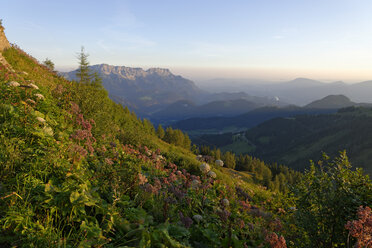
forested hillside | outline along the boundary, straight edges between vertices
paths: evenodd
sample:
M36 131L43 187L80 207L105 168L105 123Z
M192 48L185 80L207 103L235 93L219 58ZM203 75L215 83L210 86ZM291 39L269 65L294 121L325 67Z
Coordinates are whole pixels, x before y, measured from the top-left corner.
M79 56L80 67L77 73L77 81L68 81L54 72L52 62L47 60L43 65L16 46L1 50L0 82L0 247L7 247L340 247L350 243L367 244L369 232L357 229L359 223L371 223L372 190L369 178L360 170L352 171L344 153L333 160L326 157L318 163L321 167L312 164L310 171L302 175L282 166L266 165L263 161L247 156L236 161L232 153L219 154L206 148L191 147L188 137L179 130L156 128L147 120L141 120L132 112L109 99L107 91L103 89L100 78L89 70L87 56L82 52ZM246 172L233 171L234 166ZM225 161L225 166L220 162L219 157Z
M367 107L350 107L339 110L336 114L308 115L301 115L289 118L276 118L265 122L244 132L234 134L230 133L219 135L204 135L194 141L201 145L209 145L213 144L224 151L231 150L240 153L247 153L258 157L268 162L276 162L284 164L297 170L303 170L308 167L308 163L311 159L316 160L321 158L321 151L333 156L337 155L339 151L346 150L351 158L352 163L365 169L367 173L372 174L371 159L372 150L371 135L372 109Z

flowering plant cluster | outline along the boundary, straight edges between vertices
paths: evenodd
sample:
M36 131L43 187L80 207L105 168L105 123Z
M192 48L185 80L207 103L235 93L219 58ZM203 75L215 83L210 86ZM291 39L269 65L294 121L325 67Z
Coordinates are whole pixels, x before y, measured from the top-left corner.
M366 247L372 247L372 213L371 208L367 206L367 207L360 206L357 213L358 217L358 220L348 221L345 227L349 232L349 234L357 240L355 247L359 248Z

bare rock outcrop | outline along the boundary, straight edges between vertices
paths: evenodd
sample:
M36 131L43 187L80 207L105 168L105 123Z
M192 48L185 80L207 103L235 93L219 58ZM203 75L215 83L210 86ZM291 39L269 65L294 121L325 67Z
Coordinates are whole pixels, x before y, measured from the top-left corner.
M4 27L0 24L0 51L1 53L4 49L9 48L10 48L10 44L5 35L4 31Z

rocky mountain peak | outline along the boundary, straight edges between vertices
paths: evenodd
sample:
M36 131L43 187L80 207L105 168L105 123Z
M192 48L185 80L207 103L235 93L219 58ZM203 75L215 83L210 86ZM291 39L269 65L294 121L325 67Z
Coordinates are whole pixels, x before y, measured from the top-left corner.
M151 68L146 71L146 72L150 74L157 74L161 76L166 76L173 75L170 71L169 69L161 68Z
M103 74L109 75L110 74L115 74L128 79L133 80L140 77L146 77L150 75L154 75L154 74L159 76L162 77L174 76L169 69L163 68L151 68L147 70L145 70L141 68L137 68L122 66L116 66L105 64L100 64L98 65L94 65L93 64L92 69L98 71Z
M0 22L0 52L4 50L5 49L10 47L10 44L6 37L4 32L4 28L1 24Z

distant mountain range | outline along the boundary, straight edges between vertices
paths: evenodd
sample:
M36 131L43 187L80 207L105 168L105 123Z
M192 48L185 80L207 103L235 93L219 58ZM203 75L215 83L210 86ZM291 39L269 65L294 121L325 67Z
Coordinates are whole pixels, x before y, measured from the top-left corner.
M235 131L244 130L255 126L265 121L279 117L291 117L299 115L310 115L332 113L336 112L338 109L353 106L372 106L372 104L362 103L353 103L350 99L343 95L331 95L315 101L303 107L296 106L294 105L282 107L262 107L251 110L247 113L231 117L220 117L216 116L207 118L191 118L179 121L171 125L175 128L178 128L191 133L199 133L203 132L208 133L214 133L212 132L220 133L226 130Z
M197 127L201 129L206 128L223 129L227 126L242 127L252 127L262 122L275 117L282 117L303 114L329 113L339 108L358 105L354 101L372 102L370 95L372 91L372 81L349 85L342 82L326 83L304 78L298 78L288 82L273 84L262 82L256 84L252 82L240 87L241 91L235 92L234 85L219 79L220 84L225 83L227 92L210 93L206 90L202 90L192 81L177 75L172 74L169 69L157 68L151 68L147 70L122 66L115 66L104 64L90 66L91 71L98 73L102 77L104 86L112 99L134 111L142 118L148 118L155 124L172 125L187 130ZM66 73L61 73L68 79L76 79L76 70ZM305 105L304 108L288 105L290 104ZM328 97L316 102L312 102L322 97ZM177 120L182 122L174 124ZM209 90L214 90L212 85ZM352 101L347 97L351 97Z
M192 81L179 76L173 75L168 69L156 68L151 68L147 70L122 66L113 66L105 64L96 65L90 66L91 70L98 73L101 77L103 81L103 85L109 93L112 98L118 102L128 106L134 110L139 111L139 114L149 113L167 105L183 99L196 100L205 93L198 88ZM76 71L77 70L62 74L69 79L76 80Z
M113 100L133 110L141 117L149 118L155 123L166 123L192 117L225 116L231 116L245 113L255 108L266 106L282 106L287 104L276 98L251 96L243 92L231 93L233 92L224 92L215 94L204 91L197 87L193 81L184 78L173 74L168 69L156 68L151 68L147 70L122 66L115 66L104 64L90 66L91 71L98 73L102 78L104 86ZM76 80L76 70L66 73L60 73L70 80Z
M198 83L199 86L203 89L214 89L216 92L229 90L238 91L249 92L249 94L257 96L266 96L277 97L283 101L302 106L321 98L331 95L345 95L356 102L363 102L372 103L372 97L370 92L372 92L372 81L368 81L352 84L347 84L341 81L331 82L333 83L327 83L315 80L304 78L298 78L290 81L277 83L253 80L238 79L216 79Z

